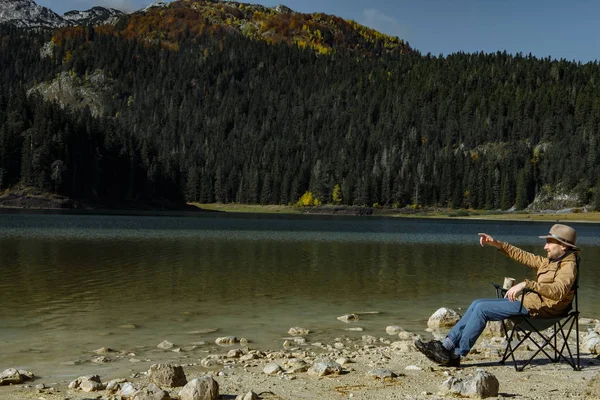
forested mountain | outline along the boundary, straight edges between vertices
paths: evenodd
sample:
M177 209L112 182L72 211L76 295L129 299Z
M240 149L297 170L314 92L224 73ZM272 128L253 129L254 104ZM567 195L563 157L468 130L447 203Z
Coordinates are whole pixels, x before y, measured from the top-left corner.
M20 183L42 187L72 197L114 201L163 198L178 201L264 203L294 203L308 190L323 203L394 206L441 206L495 209L528 206L537 194L553 191L577 196L580 204L594 203L600 169L597 164L600 115L600 66L509 54L455 54L445 57L422 56L399 39L376 35L366 28L330 16L297 14L286 10L257 11L244 4L231 2L185 1L121 17L113 26L66 28L52 32L32 32L10 27L0 28L0 189ZM80 85L79 94L102 86L101 108L82 107L53 96L54 102L45 101L41 83L62 87L67 75ZM237 14L239 21L255 21L255 29L228 16ZM308 30L312 36L295 35Z

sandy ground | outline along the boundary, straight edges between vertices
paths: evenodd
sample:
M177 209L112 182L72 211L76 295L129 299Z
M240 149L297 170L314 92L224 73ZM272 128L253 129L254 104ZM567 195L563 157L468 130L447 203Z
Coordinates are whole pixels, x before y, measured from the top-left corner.
M252 390L264 399L437 399L458 397L441 391L441 383L450 377L469 378L481 368L497 377L500 386L498 398L525 399L600 399L600 359L595 355L582 353L582 371L574 371L566 362L554 363L541 359L535 361L522 372L517 372L511 364L499 365L498 348L492 348L487 344L464 358L460 368L438 367L416 351L400 351L389 345L390 339L381 338L389 343L366 344L360 340L339 340L317 347L310 344L291 349L266 352L266 358L244 361L226 355L231 348L222 348L210 355L220 359L219 364L208 368L201 365L201 357L207 355L190 354L186 362L172 362L183 366L188 381L210 373L219 384L221 399L233 399ZM107 391L89 393L68 389L68 381L46 382L41 379L22 385L0 387L0 399L10 400L23 399L57 400L76 399L113 399ZM293 358L305 359L309 364L319 359L338 360L344 356L355 362L344 364L343 374L319 377L303 372L268 375L263 372L264 365L274 362L284 367ZM123 375L101 376L104 383L114 378L125 378L131 382L148 382L143 366L139 365L139 373L128 376ZM378 369L387 369L399 376L393 378L380 379L370 376L369 372ZM165 389L169 391L173 399L177 399L180 388ZM35 388L41 382L45 383L46 389ZM524 357L527 352L522 352L519 357Z

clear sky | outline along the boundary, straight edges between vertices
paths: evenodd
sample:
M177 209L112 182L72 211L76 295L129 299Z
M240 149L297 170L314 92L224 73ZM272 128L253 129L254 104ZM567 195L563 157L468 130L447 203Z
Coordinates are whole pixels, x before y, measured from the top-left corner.
M245 2L270 6L282 4L302 13L322 12L353 20L387 34L400 37L423 54L445 55L460 51L471 53L476 51L493 52L506 50L510 54L521 52L542 58L547 57L579 61L583 63L600 59L600 1L592 0L365 0L257 0ZM39 4L50 8L59 14L75 9L85 10L97 5L116 8L128 12L142 8L153 2L149 0L34 0Z

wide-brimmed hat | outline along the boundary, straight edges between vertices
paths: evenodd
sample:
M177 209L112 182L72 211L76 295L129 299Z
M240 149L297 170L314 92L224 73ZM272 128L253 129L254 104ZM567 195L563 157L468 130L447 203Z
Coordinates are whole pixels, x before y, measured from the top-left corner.
M538 236L541 238L552 239L556 240L562 244L568 246L577 251L581 249L576 246L576 230L566 225L560 224L556 224L551 227L548 235L542 236Z

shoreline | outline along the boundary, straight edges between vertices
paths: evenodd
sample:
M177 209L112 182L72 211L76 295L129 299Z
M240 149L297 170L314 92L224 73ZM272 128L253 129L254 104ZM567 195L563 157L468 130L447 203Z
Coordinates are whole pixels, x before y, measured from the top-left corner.
M438 209L414 210L410 208L399 209L335 206L328 206L306 207L279 205L254 205L210 203L206 204L198 203L188 203L205 211L215 211L227 213L289 214L296 215L335 215L358 216L357 210L370 210L370 212L363 212L360 216L368 216L398 218L449 219L523 222L521 221L540 222L565 222L588 223L600 223L600 212L586 211L575 211L568 212L560 210L526 211L511 212L478 210L462 210Z
M441 367L431 362L415 349L412 342L422 335L394 326L382 327L379 331L353 339L342 335L324 342L312 342L310 332L301 332L282 338L280 349L258 350L237 340L228 345L191 348L186 346L157 348L132 353L126 350L99 349L81 357L98 360L97 369L103 384L115 379L146 387L150 381L146 373L150 366L159 363L182 366L188 381L209 375L218 383L221 399L233 399L250 391L260 395L260 399L416 399L423 400L457 398L456 394L445 392L442 385L450 377L468 379L482 370L494 375L499 382L499 395L491 398L540 399L568 398L583 399L600 398L600 361L597 356L582 349L581 359L582 371L575 371L565 362L553 363L543 358L538 358L522 372L517 372L511 363L499 364L499 355L503 345L500 337L494 336L492 331L481 337L471 353L463 359L460 367ZM80 376L77 365L72 365L73 377L49 380L43 377L18 385L0 386L0 398L7 400L32 399L58 400L99 398L110 399L117 394L103 389L91 393L68 388L69 384ZM336 362L341 368L341 372L321 377L308 369L321 361ZM178 393L181 388L160 387L173 399L179 399ZM583 332L595 326L589 322L581 327ZM275 372L266 372L273 365L279 366ZM518 356L523 359L531 349Z
M337 205L304 206L290 205L266 205L227 203L185 203L177 204L161 199L152 201L106 204L73 199L51 193L32 187L18 187L0 192L0 213L16 213L20 212L37 213L125 214L129 215L153 213L198 213L211 212L269 214L347 216L367 216L397 218L454 219L500 221L566 222L587 223L600 223L600 212L587 211L585 207L559 210L514 211L460 209L452 209L437 207L418 208L413 207L395 208Z

